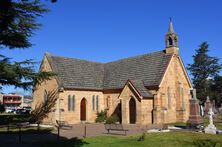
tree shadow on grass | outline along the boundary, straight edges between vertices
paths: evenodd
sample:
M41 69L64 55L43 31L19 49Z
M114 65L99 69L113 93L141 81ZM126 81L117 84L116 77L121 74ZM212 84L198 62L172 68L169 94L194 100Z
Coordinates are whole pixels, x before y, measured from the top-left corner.
M64 138L60 138L60 140L56 142L51 142L47 144L44 144L45 147L51 146L54 147L60 147L64 146L69 147L80 147L87 144L90 144L82 139L76 138L78 137L75 137L70 139Z
M25 127L27 128L22 128L22 130L21 128L22 134L47 134L51 133L53 129L51 128L46 128L38 130L36 127ZM19 132L19 128L15 126L15 127L9 129L9 132L6 127L0 127L1 129L0 134L18 134Z
M0 146L2 147L7 145L7 147L15 147L13 146L20 147L44 147L80 147L86 144L90 144L82 139L80 139L75 137L70 139L62 136L59 137L59 140L57 134L48 129L44 129L39 132L36 130L30 130L22 131L21 140L21 142L19 142L19 132L15 131L16 132L8 132L10 133L5 132L1 132L0 135Z

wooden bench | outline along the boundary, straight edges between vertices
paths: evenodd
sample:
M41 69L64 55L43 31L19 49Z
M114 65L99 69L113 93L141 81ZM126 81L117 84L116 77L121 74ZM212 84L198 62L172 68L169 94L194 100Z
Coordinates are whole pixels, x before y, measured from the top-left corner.
M63 129L72 129L72 125L71 125L66 121L64 121L56 120L56 125L57 123L56 127Z
M117 131L124 131L126 136L128 134L126 133L128 130L129 129L125 129L122 124L105 124L105 128L108 132L109 135L110 131L110 130Z

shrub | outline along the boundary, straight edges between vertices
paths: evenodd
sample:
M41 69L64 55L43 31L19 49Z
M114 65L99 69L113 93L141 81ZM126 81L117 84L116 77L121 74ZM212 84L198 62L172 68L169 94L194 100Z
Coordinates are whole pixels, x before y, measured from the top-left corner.
M144 141L145 140L146 134L144 131L140 137L139 137L138 141Z
M3 104L0 104L0 113L3 113L5 110L5 108Z
M120 121L118 120L120 120L118 115L116 114L114 114L112 115L106 119L106 123L108 124L112 124L115 123Z
M97 112L97 117L95 121L98 122L105 122L106 118L107 118L106 111L105 109L104 111L102 110L101 112Z

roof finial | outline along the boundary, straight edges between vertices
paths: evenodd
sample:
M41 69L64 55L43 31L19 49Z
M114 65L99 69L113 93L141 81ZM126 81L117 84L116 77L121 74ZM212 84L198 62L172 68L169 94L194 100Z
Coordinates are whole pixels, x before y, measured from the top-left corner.
M49 56L51 54L49 52L45 52L44 54L45 56Z
M170 16L170 23L168 31L169 34L174 33L175 33L173 28L172 19Z

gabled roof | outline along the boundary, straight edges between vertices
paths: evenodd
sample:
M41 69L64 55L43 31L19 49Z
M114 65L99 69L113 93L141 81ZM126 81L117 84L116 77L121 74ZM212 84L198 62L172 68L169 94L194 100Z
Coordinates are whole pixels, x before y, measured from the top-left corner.
M68 58L55 56L46 55L47 58L51 66L53 71L58 74L57 78L60 86L62 86L65 88L90 89L96 90L113 89L118 89L123 88L128 79L142 81L144 86L158 86L160 83L166 69L172 56L171 54L167 54L163 51L159 51L157 52L151 53L124 59L112 62L104 63L93 62L89 61L72 58Z
M153 95L149 92L147 88L145 88L143 81L139 80L129 80L129 81L134 87L140 95L140 96L145 97L153 97Z

